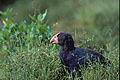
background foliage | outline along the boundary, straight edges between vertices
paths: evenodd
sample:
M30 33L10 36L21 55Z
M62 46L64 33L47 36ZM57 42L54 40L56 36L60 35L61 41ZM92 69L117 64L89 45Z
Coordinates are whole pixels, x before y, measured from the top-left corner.
M1 26L0 33L0 79L6 79L4 80L14 79L12 80L20 79L25 80L29 79L34 80L56 80L61 79L59 80L66 79L66 78L70 79L71 77L68 73L64 76L63 72L58 55L58 51L59 47L58 45L53 45L49 44L49 41L53 33L59 32L62 31L69 32L73 35L75 42L76 47L81 47L91 49L102 54L110 60L113 64L111 67L108 66L105 68L100 67L99 64L95 65L97 69L93 69L93 67L92 66L86 69L82 67L82 75L85 80L118 80L119 78L119 46L118 36L119 30L119 14L118 10L119 8L119 1L117 0L75 0L77 1L71 0L17 0L14 3L3 8L2 10L6 10L4 11L0 11L0 28Z
M118 44L118 34L119 30L118 25L119 20L118 16L119 12L119 0L75 0L77 1L71 0L28 0L15 0L14 3L3 8L4 9L6 10L6 8L13 8L13 11L17 12L16 16L14 17L14 21L17 22L24 20L24 19L30 22L30 17L29 19L28 14L38 15L40 13L45 13L43 12L47 9L49 13L47 16L49 26L50 25L52 25L53 30L54 34L55 32L66 31L71 33L74 35L75 31L77 35L77 39L85 39L83 35L81 34L86 33L87 33L87 35L91 37L91 35L94 36L95 42L95 43L97 42L102 43L103 46L106 43L112 42L112 45L117 44ZM113 37L114 35L114 39L113 41Z

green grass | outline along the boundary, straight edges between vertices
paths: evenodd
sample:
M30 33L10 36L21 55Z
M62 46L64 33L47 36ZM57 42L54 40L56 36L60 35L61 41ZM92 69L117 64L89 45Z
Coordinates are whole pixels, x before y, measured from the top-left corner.
M3 60L0 60L1 64L2 62L0 72L1 79L6 79L6 80L10 79L17 80L29 80L27 79L34 80L61 80L63 79L63 73L58 55L58 48L54 45L43 45L39 47L28 48L30 47L28 47L25 49L22 48L17 50L17 52L16 52L12 55L5 54L1 54ZM82 68L82 75L84 79L85 80L117 80L119 79L118 74L119 76L119 67L118 52L114 51L109 51L109 46L108 49L109 52L105 52L103 55L109 59L109 60L114 64L109 67L110 66L107 66L104 68L99 65L100 64L94 65L96 66L95 70L92 66L86 69L87 68ZM66 77L68 78L71 76L67 74L68 75L64 76L66 79Z
M3 22L3 28L1 28L0 33L0 79L5 80L61 80L66 79L71 80L71 77L66 70L66 74L67 73L65 76L63 72L64 72L63 68L61 67L60 60L58 55L59 47L60 46L56 45L49 44L49 41L52 35L52 32L50 27L46 25L44 19L47 12L46 11L43 15L41 14L37 15L39 16L30 16L31 20L32 19L31 23L27 23L26 21L23 21L19 23L14 23L11 18L11 12L12 10L11 9L4 12L0 12L4 17L0 20ZM89 48L98 52L102 54L112 62L113 63L109 65L111 66L107 66L104 68L98 64L96 63L95 65L91 66L88 68L82 68L82 76L84 80L118 80L119 78L119 51L118 44L112 45L112 42L111 42L104 44L104 47L100 45L101 43L94 44L90 44L92 43L96 40L90 36L91 37L88 37L83 34L82 36L86 37L80 44L79 42L75 42L76 46L85 48ZM75 32L73 36L75 40L76 41L77 41L77 38ZM80 79L76 77L76 79L74 80L78 80Z

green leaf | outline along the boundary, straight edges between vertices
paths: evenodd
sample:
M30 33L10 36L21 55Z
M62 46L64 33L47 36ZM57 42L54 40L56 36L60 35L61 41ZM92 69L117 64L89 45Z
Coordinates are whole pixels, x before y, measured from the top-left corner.
M24 25L25 24L27 28L29 25L26 21L25 19L24 21Z
M47 37L51 37L52 36L51 32L52 33L51 27L49 26L47 26L47 30L46 35Z
M35 16L33 16L29 15L30 18L35 21L36 20Z
M1 52L0 50L0 54L6 54L7 52L3 50Z
M13 9L12 8L10 9L8 8L6 12L6 17L8 17L8 19L11 15Z
M44 14L42 16L41 20L42 22L45 18L47 14L47 9Z
M0 14L3 15L4 15L4 12L0 11Z
M37 17L38 21L41 21L42 15L40 13Z

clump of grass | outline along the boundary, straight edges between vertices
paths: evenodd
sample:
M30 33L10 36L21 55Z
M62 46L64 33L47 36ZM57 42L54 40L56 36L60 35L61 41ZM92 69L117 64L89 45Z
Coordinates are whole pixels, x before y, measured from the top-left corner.
M3 22L3 28L1 28L0 33L0 79L11 80L36 80L61 80L66 79L71 80L71 76L68 72L61 67L60 61L58 55L58 50L59 46L49 44L49 40L52 34L51 29L52 28L46 25L44 20L47 13L46 11L43 15L41 14L40 14L37 16L31 16L30 14L30 18L32 19L31 23L27 23L27 21L23 21L19 23L14 23L11 18L13 17L11 13L13 11L10 9L6 10L8 11L2 12L0 10L0 14L3 14L1 15L6 16L1 19ZM100 65L96 63L94 66L90 66L89 68L81 68L82 72L82 76L84 80L115 80L119 79L118 74L119 76L119 64L118 45L116 45L113 49L111 44L105 44L106 48L104 49L105 48L99 46L97 47L92 47L92 49L99 51L103 51L104 54L103 55L109 59L113 64L113 66L111 63L111 66L107 66L104 68L100 66ZM93 41L88 39L87 40L77 46L84 47L86 46L84 45L89 45L92 46L92 43L91 45L88 43L91 43ZM77 78L76 76L76 80L79 80L78 76ZM66 72L66 76L64 73L64 70ZM95 70L94 68L95 65Z

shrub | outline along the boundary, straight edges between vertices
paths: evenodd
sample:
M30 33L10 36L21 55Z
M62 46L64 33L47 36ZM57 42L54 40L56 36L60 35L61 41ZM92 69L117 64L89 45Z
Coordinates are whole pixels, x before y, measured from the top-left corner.
M10 52L12 51L13 52L18 50L18 48L22 47L24 48L30 46L31 46L31 48L34 46L40 46L40 43L42 43L42 41L48 43L49 38L51 35L51 27L46 25L46 22L44 20L47 14L47 9L46 11L43 15L41 14L37 15L39 16L33 16L29 15L29 16L31 19L32 20L31 23L29 23L26 21L25 20L19 23L14 23L12 20L12 19L15 15L16 14L12 14L12 9L7 9L7 11L3 12L0 11L0 14L3 15L2 21L3 23L3 28L0 29L0 47L1 45L0 51L4 52L5 53L10 51Z

